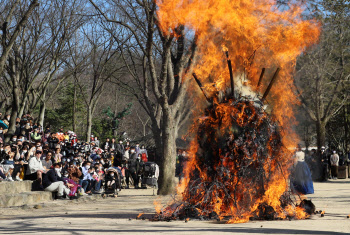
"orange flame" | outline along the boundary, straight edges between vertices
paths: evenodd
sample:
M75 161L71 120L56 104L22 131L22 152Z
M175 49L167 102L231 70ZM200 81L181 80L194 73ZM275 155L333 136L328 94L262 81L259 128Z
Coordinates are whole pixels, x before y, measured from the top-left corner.
M272 108L272 115L283 129L282 142L287 149L291 149L296 146L298 139L291 127L295 123L293 108L298 102L294 92L293 73L297 57L310 46L319 40L320 28L318 23L312 20L302 20L303 7L295 4L290 4L288 10L283 11L278 8L275 0L239 0L235 1L227 0L156 0L159 8L157 12L161 28L165 34L172 34L176 36L176 28L183 24L186 28L186 35L197 39L197 62L193 70L202 81L207 94L213 94L219 90L224 90L230 77L228 72L226 58L223 52L228 52L236 78L235 83L238 85L242 75L245 83L254 94L259 92L257 85L261 69L266 68L267 72L260 89L268 86L269 79L277 67L282 68L278 78L269 94L267 101ZM279 165L267 162L264 166L265 172L273 172L281 168L283 173L271 175L271 182L266 186L263 198L245 198L246 201L255 201L248 212L237 207L223 208L223 204L221 199L211 202L214 210L221 218L228 215L239 215L230 218L229 223L239 223L248 221L252 214L261 203L265 203L273 208L281 218L292 216L299 219L308 217L301 207L288 206L282 210L280 199L288 187L288 169L291 164L291 152L285 149L279 155ZM177 191L185 197L185 191L190 182L190 175L195 169L199 171L199 177L205 181L209 178L205 170L200 169L196 159L199 149L198 143L195 139L190 146L188 161L184 169L184 179L180 182ZM233 113L238 123L248 121L244 113L244 108L235 110L230 106L219 104L215 112L224 113ZM231 168L234 163L227 161L222 156L222 166ZM221 128L227 128L230 121L229 115L220 115L227 118ZM232 182L238 189L247 190L241 182ZM265 148L274 156L274 148L268 144ZM221 196L218 190L216 195L209 195L213 198Z
M291 126L293 120L293 107L297 102L293 89L293 81L292 76L297 56L301 54L306 48L318 40L320 30L318 24L311 20L303 20L301 14L303 10L302 6L290 4L288 10L282 11L278 9L275 0L240 0L236 1L226 0L157 0L159 8L158 14L163 32L169 34L175 34L175 28L184 24L189 30L188 35L195 34L197 38L199 60L194 70L208 91L214 92L215 88L211 85L216 84L217 89L222 90L228 83L229 76L225 59L222 51L229 51L233 69L238 74L245 73L254 91L259 78L259 74L262 68L270 68L271 72L278 66L282 69L275 85L270 94L268 101L274 105L273 113L283 127ZM295 135L287 135L285 141L287 147L295 147ZM270 82L265 79L264 85ZM214 78L214 81L209 81L209 78Z
M137 220L138 219L143 215L145 214L143 213L141 213L137 216Z
M153 204L154 204L156 212L156 213L160 214L158 213L161 213L162 207L161 203L155 200L154 200Z

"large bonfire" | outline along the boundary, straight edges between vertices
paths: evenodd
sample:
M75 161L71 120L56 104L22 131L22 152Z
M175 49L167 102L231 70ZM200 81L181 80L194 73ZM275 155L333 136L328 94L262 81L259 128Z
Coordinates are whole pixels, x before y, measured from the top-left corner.
M156 219L207 218L225 219L230 223L244 222L250 219L305 218L307 214L303 207L293 202L288 182L291 167L293 163L291 150L295 147L298 141L291 127L294 123L293 106L297 104L292 77L296 59L306 48L316 42L319 35L319 28L315 22L303 20L301 15L303 11L302 7L292 4L283 10L279 9L275 0L239 0L235 1L225 0L158 0L158 16L164 33L174 33L179 25L187 26L189 36L195 34L198 46L198 61L194 70L196 79L200 79L203 85L202 90L210 97L208 106L194 125L196 137L192 142L184 172L184 177L178 188L179 199L157 212ZM260 80L263 67L266 75L273 74L277 67L278 78L271 89L268 79ZM226 93L230 78L237 87ZM259 96L260 90L268 90L270 95ZM225 56L230 52L228 70ZM268 103L268 112L264 103Z

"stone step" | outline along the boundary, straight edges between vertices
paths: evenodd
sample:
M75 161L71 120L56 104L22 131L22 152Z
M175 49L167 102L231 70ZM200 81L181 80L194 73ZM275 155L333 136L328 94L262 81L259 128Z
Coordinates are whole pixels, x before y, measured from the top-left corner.
M35 191L29 192L31 191L27 192L24 192L12 194L1 194L0 197L0 207L10 207L15 206L30 205L49 201L53 200L51 192L39 191Z
M9 194L14 194L31 191L32 187L32 181L13 181L11 182L7 181L3 181L1 182L0 183L0 195Z

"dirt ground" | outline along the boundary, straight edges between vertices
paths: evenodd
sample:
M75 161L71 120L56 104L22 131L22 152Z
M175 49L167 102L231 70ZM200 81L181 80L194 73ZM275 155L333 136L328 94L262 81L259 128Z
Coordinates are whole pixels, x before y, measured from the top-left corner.
M350 234L350 221L347 217L350 213L350 180L333 180L326 183L314 183L315 193L310 196L317 209L326 211L325 218L317 214L306 220L278 221L257 221L240 224L226 224L210 221L191 221L187 223L183 221L161 222L152 222L148 220L154 212L153 200L167 201L170 197L163 197L153 196L153 189L141 190L131 189L122 191L118 197L103 199L99 197L82 199L78 201L56 201L40 205L38 210L31 207L1 209L0 218L0 234L28 234L32 233L39 234L95 234L130 233L137 234L152 233L181 234L210 234L225 233L250 234ZM143 212L145 220L136 220L136 216Z

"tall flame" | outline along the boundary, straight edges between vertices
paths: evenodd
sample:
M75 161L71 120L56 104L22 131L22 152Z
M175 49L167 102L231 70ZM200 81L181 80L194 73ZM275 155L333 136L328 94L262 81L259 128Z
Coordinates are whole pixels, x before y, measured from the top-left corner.
M257 86L261 69L265 67L271 76L277 67L281 68L278 79L269 94L267 100L272 108L272 113L284 131L282 138L283 145L288 148L296 147L297 137L291 128L294 123L293 106L298 103L294 92L293 75L296 60L299 55L318 40L320 29L318 23L312 20L303 20L302 14L303 10L302 6L295 4L291 4L284 10L279 9L275 0L177 0L157 0L159 21L164 34L175 34L177 26L184 25L188 29L187 36L196 38L198 47L197 55L198 60L193 72L201 79L207 93L211 94L218 90L224 90L230 77L224 52L229 52L229 58L232 62L232 67L237 79L243 74L246 84L252 92L260 93L260 89L266 88L270 79L265 79L259 89ZM282 218L293 214L297 219L306 217L304 210L290 206L286 206L287 215L281 211L279 199L288 187L285 176L276 174L272 180L263 197L256 201L250 213L243 214L239 217L233 217L229 222L235 223L247 221L251 215L261 203L268 203ZM182 193L189 184L191 172L195 169L201 171L195 156L198 150L198 144L193 141L189 152L190 156L184 171L185 178L179 186L178 192ZM218 215L222 207L222 201L218 200L215 204L214 210ZM291 159L282 159L283 169L288 169ZM200 172L200 177L206 181L207 176L205 172ZM283 154L284 158L289 158L292 154ZM221 109L226 109L225 105L221 105ZM226 112L232 112L231 107ZM277 166L265 165L272 168ZM229 208L232 212L236 208Z
M159 8L158 15L163 32L169 34L174 33L177 26L184 25L189 29L188 35L195 34L198 41L198 53L199 61L194 70L197 75L205 85L207 91L214 90L213 83L217 89L222 90L228 82L229 76L223 51L229 51L233 69L237 74L245 73L252 88L256 90L260 71L264 67L274 71L278 67L282 68L279 77L270 93L268 101L274 105L273 111L279 122L284 127L289 126L293 117L293 107L297 102L295 94L292 76L297 56L301 54L306 48L318 40L320 30L318 24L311 20L303 20L302 13L304 8L295 4L290 4L288 10L279 10L275 0L181 0L157 0ZM287 143L286 138L284 143L289 147L296 142ZM268 82L266 78L264 81L265 87ZM208 80L213 77L213 81Z

